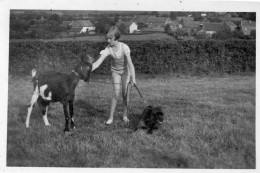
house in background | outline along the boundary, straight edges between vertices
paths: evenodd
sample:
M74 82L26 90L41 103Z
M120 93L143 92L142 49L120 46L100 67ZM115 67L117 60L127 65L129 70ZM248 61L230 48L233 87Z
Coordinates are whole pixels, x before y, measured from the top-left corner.
M148 28L153 29L156 31L163 31L165 30L165 26L168 24L172 23L172 20L168 17L152 17L147 19Z
M66 27L71 27L73 23L73 21L62 21L64 22L60 25L63 27L68 28Z
M218 32L224 29L224 27L223 23L203 23L202 29L199 31L198 31L197 35L200 35L205 34L207 38L211 38L213 34Z
M116 26L120 28L124 28L126 30L124 31L131 34L136 32L140 30L138 30L138 26L135 22L131 21L122 21L120 18L119 20L116 24Z
M70 32L68 33L73 34L77 34L84 33L89 32L87 33L91 34L95 33L95 27L93 23L89 20L76 20L78 21L74 21L71 26Z
M256 30L256 22L255 21L245 20L243 21L241 21L241 30L243 31L244 35L250 35L252 30Z
M197 21L187 20L183 23L182 28L188 31L188 35L190 36L193 35L193 34L198 32L201 28L200 29L201 23L202 22Z
M224 22L229 21L230 21L237 25L238 26L242 23L240 22L244 20L245 19L238 17L230 17L226 16L228 17L223 17L219 19Z
M158 17L151 15L139 15L135 17L132 20L138 25L138 29L142 30L143 31L164 31L165 26L168 24L172 23L172 20L168 17Z
M44 23L49 20L47 18L46 20L42 14L41 18L36 22L39 23Z
M185 24L185 22L194 21L194 17L181 16L177 17L178 22L179 21L183 21Z
M139 15L135 16L132 20L134 22L140 27L138 28L148 27L148 22L146 21L150 18L154 18L156 16L150 15Z
M180 25L179 21L175 20L173 21L171 22L173 23L169 23L169 25L171 29L172 32L176 32L178 29L179 27L180 29ZM181 26L182 26L182 25L181 24Z
M237 25L230 21L226 21L223 23L229 27L231 31L234 31L237 27Z

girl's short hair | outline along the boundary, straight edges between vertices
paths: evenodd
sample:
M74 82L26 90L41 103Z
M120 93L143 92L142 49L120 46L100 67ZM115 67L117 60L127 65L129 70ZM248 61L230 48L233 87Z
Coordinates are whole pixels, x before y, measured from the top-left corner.
M113 26L106 32L106 36L108 34L113 34L115 38L115 40L118 40L120 37L120 32L117 26Z

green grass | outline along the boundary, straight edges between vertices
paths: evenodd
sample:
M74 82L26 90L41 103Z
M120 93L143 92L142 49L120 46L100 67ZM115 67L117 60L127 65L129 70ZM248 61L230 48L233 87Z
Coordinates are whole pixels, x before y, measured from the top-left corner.
M25 129L25 120L32 93L32 85L29 78L10 75L9 80L8 105L7 166L90 167L151 168L241 168L254 169L256 153L255 148L255 76L194 77L158 76L150 79L144 76L138 76L138 86L145 98L153 105L161 105L165 114L165 120L161 128L149 136L143 129L131 134L131 129L135 124L136 117L144 110L144 105L136 90L132 89L129 107L131 124L127 125L122 122L122 100L119 101L115 116L115 122L110 126L106 126L104 123L108 116L112 86L104 83L85 83L81 81L76 89L75 106L76 128L70 136L65 136L63 132L65 120L61 104L57 103L52 104L49 110L49 121L53 126L45 127L41 114L37 105L33 109L29 129ZM92 80L99 80L103 82L110 82L110 76L92 76Z

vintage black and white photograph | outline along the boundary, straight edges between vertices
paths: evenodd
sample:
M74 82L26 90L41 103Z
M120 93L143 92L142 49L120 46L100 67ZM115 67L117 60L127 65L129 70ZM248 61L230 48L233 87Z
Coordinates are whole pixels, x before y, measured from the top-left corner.
M7 90L5 131L7 136L0 142L5 144L3 159L5 164L3 170L34 167L69 168L165 168L169 171L192 169L248 169L253 171L257 169L256 122L256 70L257 14L258 2L221 2L219 7L194 8L185 0L173 2L177 6L163 9L157 6L159 1L154 1L154 8L145 8L147 2L134 0L134 9L118 8L125 3L115 1L107 2L100 6L101 1L81 1L75 6L70 7L70 1L63 6L51 0L47 5L15 5L15 1L5 9L8 29L5 34L7 39L1 42L7 45L7 54L3 55L6 60L6 79ZM199 6L207 5L208 1L198 1ZM126 6L132 2L127 0Z

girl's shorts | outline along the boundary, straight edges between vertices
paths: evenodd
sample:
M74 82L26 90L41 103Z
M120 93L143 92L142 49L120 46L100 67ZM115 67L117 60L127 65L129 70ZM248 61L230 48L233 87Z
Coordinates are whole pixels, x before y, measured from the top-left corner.
M111 70L112 76L112 78L116 78L120 77L122 81L126 82L126 81L130 79L130 72L128 69L126 70L117 71Z

